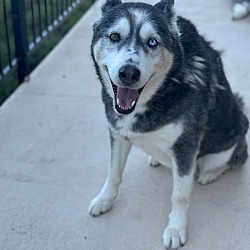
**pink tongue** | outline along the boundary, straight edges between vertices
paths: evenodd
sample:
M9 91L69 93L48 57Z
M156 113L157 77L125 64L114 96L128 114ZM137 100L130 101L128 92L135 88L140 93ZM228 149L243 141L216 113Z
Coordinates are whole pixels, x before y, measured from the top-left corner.
M137 100L139 96L138 91L139 90L125 88L117 87L117 98L119 102L118 103L120 107L124 109L128 109L131 108L133 102Z

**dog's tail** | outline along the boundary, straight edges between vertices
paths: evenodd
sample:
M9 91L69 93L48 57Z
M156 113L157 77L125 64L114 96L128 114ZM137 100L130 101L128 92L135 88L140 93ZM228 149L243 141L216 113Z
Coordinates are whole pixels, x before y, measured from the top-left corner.
M246 116L243 112L245 104L242 96L239 95L239 93L234 93L235 98L236 102L239 107L239 108L242 113L240 117L241 133L241 138L239 138L239 141L232 155L230 161L229 159L228 165L233 169L239 169L246 161L248 157L248 148L246 140L245 135L247 132L249 126L249 122L247 117Z
M245 103L242 96L238 93L234 93L234 95L236 102L239 107L241 111L245 111L244 110Z

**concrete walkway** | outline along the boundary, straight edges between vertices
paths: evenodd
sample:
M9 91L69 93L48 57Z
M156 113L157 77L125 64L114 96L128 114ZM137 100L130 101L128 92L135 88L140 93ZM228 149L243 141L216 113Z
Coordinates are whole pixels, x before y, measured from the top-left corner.
M154 250L163 249L161 236L167 223L167 217L170 210L170 200L172 185L171 172L163 167L156 169L148 168L147 157L140 149L133 149L128 161L119 195L112 211L101 217L93 218L87 214L88 202L97 194L105 179L109 157L109 139L103 106L100 100L100 85L95 74L90 55L91 26L99 14L100 2L97 2L91 9L37 68L31 75L31 81L23 84L0 109L0 250ZM184 250L249 250L250 231L250 160L243 169L226 173L218 182L207 186L194 185L190 210L189 239ZM247 114L250 118L250 18L237 22L231 21L231 2L227 0L191 0L187 1L175 0L177 12L193 21L208 39L214 41L214 46L225 51L223 55L226 73L233 89L245 97Z

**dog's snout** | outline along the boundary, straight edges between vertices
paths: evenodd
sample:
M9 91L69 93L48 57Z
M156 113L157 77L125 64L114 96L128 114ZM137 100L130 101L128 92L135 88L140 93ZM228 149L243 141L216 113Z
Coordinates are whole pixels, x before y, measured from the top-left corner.
M126 66L122 66L119 71L119 77L121 81L125 84L132 84L137 83L140 78L140 71L136 67L129 65L124 65Z

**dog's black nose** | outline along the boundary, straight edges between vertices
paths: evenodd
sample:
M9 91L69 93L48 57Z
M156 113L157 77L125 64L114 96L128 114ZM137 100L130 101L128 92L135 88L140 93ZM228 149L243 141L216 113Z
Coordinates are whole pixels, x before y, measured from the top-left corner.
M132 84L137 83L140 77L140 71L136 68L130 65L124 65L126 66L122 66L119 71L119 77L121 81L125 84Z

